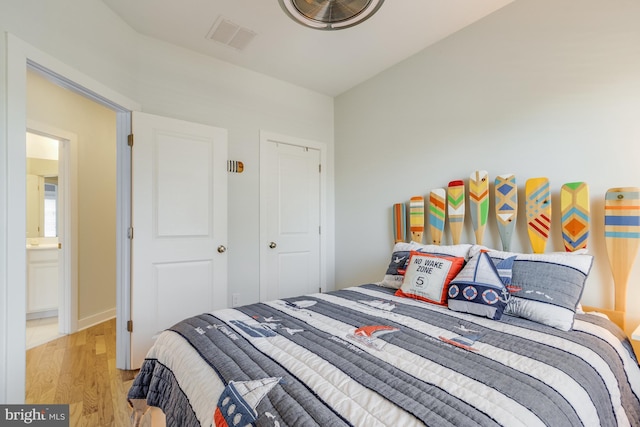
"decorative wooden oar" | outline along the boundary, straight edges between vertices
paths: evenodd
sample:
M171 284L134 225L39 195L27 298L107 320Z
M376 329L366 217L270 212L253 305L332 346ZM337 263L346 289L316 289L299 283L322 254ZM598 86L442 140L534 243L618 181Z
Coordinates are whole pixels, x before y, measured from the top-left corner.
M465 215L465 188L463 180L456 180L449 182L447 196L448 209L449 225L452 237L453 244L458 244L460 243Z
M407 235L406 224L406 205L403 203L398 203L393 205L393 210L392 214L393 220L393 225L394 243L403 242L405 241Z
M424 198L421 196L415 196L410 198L410 224L411 240L422 244L422 238L424 230Z
M511 251L510 246L517 217L517 208L518 204L517 197L517 188L516 179L514 174L504 174L496 177L494 181L496 216L499 234L502 242L502 247L504 251Z
M429 201L429 220L432 244L439 245L441 244L445 221L445 205L446 193L445 188L431 189Z
M549 182L548 178L542 177L528 179L525 184L526 206L527 226L530 243L534 253L544 253L547 240L550 234L551 220L551 199Z
M590 211L589 200L589 188L586 182L573 182L571 183L565 183L561 188L560 196L561 206L561 216L562 234L565 250L568 252L573 252L587 247L587 242L589 234Z
M488 217L489 199L489 183L487 171L481 170L475 172L470 175L469 186L469 193L470 213L475 234L477 244L482 244L484 234Z
M616 288L615 297L615 310L623 312L626 310L626 290L630 272L637 255L640 244L640 188L636 187L611 188L606 192L605 203L605 242Z

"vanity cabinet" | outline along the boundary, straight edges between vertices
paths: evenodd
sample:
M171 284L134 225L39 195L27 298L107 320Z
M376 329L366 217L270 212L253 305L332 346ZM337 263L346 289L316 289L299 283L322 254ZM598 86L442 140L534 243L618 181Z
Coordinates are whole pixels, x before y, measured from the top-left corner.
M58 254L59 250L57 246L47 245L47 247L27 247L27 318L33 318L48 317L57 315L58 303Z

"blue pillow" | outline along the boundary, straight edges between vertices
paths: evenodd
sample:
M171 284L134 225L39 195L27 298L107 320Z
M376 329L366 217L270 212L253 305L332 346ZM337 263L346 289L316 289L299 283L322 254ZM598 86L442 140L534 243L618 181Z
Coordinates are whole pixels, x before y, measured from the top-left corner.
M501 318L510 297L510 293L505 284L508 268L502 268L504 280L500 275L490 256L485 252L481 252L472 258L457 276L449 283L448 298L448 307L452 310L486 317L497 321Z
M585 283L593 262L593 256L588 254L584 251L568 252L557 252L541 254L526 254L493 250L479 245L473 245L470 255L485 252L497 263L515 256L512 269L512 282L508 287L511 297L505 311L505 315L521 317L565 331L572 330L576 309L582 295Z

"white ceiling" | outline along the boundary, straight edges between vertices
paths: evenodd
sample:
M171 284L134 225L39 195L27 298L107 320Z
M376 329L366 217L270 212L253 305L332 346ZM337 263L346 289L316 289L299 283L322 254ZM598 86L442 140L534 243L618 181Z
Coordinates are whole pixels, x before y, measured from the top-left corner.
M274 0L101 0L139 33L152 37L331 96L336 96L406 58L512 2L514 0L387 0L376 14L358 26L336 31L324 31L307 28L291 20ZM223 18L257 34L242 52L206 37L216 21Z

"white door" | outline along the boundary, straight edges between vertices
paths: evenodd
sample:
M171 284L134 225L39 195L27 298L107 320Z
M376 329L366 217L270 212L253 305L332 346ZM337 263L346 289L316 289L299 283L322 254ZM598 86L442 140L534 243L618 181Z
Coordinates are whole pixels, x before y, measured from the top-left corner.
M135 112L132 117L134 141L132 149L132 221L133 227L131 275L131 369L138 368L158 333L185 318L227 306L227 257L226 252L227 224L227 132L223 129Z
M264 229L261 233L261 301L270 300L318 292L321 288L320 234L321 230L321 154L319 149L303 145L297 145L299 141L281 138L263 138L261 142L261 208L262 224Z

